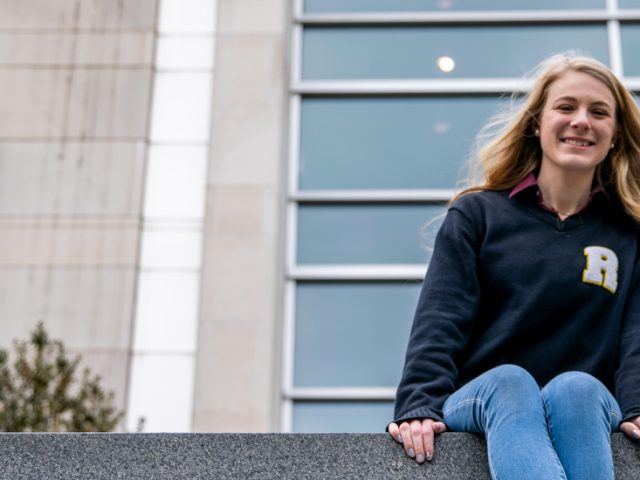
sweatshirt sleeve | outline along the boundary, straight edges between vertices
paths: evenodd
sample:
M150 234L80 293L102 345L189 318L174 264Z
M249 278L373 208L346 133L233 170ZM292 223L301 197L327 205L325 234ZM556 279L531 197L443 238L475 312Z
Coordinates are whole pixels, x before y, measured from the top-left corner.
M616 396L622 411L623 421L640 415L640 260L636 260L622 324L620 343L619 364L615 379Z
M448 212L436 237L433 253L421 291L412 327L402 376L396 396L394 423L417 418L430 418L442 421L442 407L446 399L454 390L458 372L455 356L467 345L479 303L480 290L477 272L477 255L478 235L470 222L462 212L453 206Z

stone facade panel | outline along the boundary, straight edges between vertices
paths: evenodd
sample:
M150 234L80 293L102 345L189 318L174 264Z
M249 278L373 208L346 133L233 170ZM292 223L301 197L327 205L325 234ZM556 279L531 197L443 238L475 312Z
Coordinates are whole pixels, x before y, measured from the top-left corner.
M146 147L143 142L120 143L98 142L93 143L25 142L0 142L0 215L49 216L87 216L134 217L140 215L142 207L142 190Z

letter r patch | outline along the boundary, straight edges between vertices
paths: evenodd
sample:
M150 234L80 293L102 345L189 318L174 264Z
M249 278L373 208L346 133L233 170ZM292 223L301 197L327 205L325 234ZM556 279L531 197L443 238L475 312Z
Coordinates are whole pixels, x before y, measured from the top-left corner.
M583 249L586 260L586 266L583 272L582 279L584 283L592 284L600 286L613 293L617 290L618 282L618 259L615 253L611 250L605 247L597 246L590 246Z

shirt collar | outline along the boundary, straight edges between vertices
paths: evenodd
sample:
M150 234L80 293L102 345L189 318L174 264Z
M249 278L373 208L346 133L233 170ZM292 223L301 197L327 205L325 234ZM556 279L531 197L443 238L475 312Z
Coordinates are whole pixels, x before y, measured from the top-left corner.
M537 182L537 179L533 172L530 172L527 176L516 185L511 191L508 198L512 198L522 191L527 189L531 187L535 187L537 192L539 190Z
M532 189L534 190L538 199L538 205L545 210L551 211L544 203L542 195L537 182L537 178L534 172L532 171L512 189L508 198L512 198L524 191ZM588 207L596 194L602 193L608 201L610 200L609 196L602 186L598 185L593 188L590 195L587 203L579 213Z

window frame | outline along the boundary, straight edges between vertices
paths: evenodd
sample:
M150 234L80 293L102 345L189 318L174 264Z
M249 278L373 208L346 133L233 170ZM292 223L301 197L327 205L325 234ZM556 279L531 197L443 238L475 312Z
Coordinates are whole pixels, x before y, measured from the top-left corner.
M283 320L282 374L280 392L280 426L282 432L292 432L293 404L299 400L392 401L395 397L395 388L303 388L294 386L295 294L297 281L321 281L422 280L427 270L426 265L354 265L300 266L296 264L297 228L298 204L328 202L358 203L381 202L411 202L438 203L447 202L454 194L455 190L344 190L302 191L298 190L301 106L303 96L374 95L504 94L514 92L527 92L532 84L517 78L496 78L437 80L344 80L304 81L301 75L303 30L305 26L388 25L432 25L455 24L482 25L506 23L606 23L611 70L632 90L640 90L640 77L624 77L620 26L621 22L640 21L640 9L618 9L618 0L606 0L606 8L601 10L505 11L341 13L321 14L304 13L302 0L292 0L292 19L290 29L291 63L289 86L289 125L287 174L285 276Z

